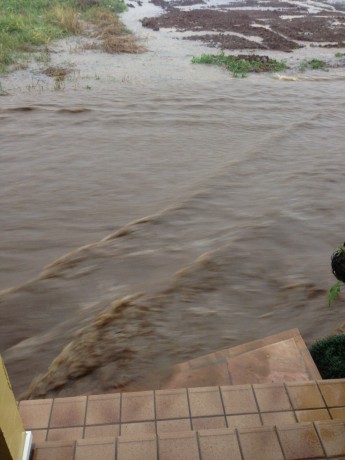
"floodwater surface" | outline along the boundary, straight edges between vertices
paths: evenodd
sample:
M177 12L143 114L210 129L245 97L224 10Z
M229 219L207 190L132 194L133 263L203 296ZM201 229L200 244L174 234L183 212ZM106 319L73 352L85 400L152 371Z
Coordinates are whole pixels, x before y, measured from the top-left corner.
M16 393L26 391L35 375L45 374L33 383L27 396L38 397L112 391L125 387L131 388L148 374L193 357L298 326L306 341L331 333L341 322L344 303L340 299L330 310L327 306L327 290L333 282L329 259L334 248L344 240L344 139L345 99L343 78L337 72L297 81L276 80L264 75L234 80L216 68L209 81L187 79L129 84L108 81L91 90L67 88L61 92L14 94L0 100L1 171L0 258L1 265L0 343Z

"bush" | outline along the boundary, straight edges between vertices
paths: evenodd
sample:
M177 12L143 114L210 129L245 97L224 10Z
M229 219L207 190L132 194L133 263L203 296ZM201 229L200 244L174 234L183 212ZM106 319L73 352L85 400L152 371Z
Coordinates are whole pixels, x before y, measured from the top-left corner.
M345 334L339 334L337 335L325 338L318 341L310 347L310 353L323 379L332 379L345 378Z

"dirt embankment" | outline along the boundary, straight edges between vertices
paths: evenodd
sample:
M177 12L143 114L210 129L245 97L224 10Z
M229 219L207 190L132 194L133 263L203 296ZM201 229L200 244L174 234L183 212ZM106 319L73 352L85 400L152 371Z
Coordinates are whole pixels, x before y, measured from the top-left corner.
M163 28L174 28L179 31L191 31L195 33L187 39L200 40L212 46L230 50L247 49L274 50L290 52L311 42L318 46L345 47L345 14L326 5L324 11L310 12L304 7L297 7L294 3L274 1L268 4L257 1L251 1L206 8L202 5L203 1L189 0L195 7L189 10L180 8L186 5L186 0L170 2L163 0L152 0L153 3L165 9L166 13L158 17L143 18L142 22L143 26L156 30ZM250 8L243 11L243 7Z

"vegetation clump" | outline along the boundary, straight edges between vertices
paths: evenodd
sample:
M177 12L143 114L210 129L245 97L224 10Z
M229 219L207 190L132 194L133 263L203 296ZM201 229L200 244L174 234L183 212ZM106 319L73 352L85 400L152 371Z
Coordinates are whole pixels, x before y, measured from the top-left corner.
M5 71L9 66L17 61L27 52L37 51L38 47L46 46L54 40L68 36L80 34L85 29L85 21L101 13L109 15L118 20L116 14L125 10L126 6L123 0L7 0L1 0L0 31L0 72Z
M323 379L330 379L345 378L345 334L340 334L322 339L314 343L310 348L310 353Z
M246 77L249 72L274 72L283 70L287 67L285 61L277 61L266 56L252 55L230 55L226 56L223 51L217 55L204 54L199 57L193 57L192 63L203 64L211 64L226 68L228 70L232 73L234 77Z
M304 72L305 71L308 69L315 70L324 70L326 71L328 66L326 62L318 59L313 59L309 60L305 59L300 63L299 67L300 71Z

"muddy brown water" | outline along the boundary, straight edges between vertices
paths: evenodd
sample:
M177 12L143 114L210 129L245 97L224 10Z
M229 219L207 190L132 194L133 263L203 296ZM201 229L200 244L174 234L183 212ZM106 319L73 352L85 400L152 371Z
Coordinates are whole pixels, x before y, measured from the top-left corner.
M327 307L327 290L334 281L330 268L330 256L335 247L344 241L344 126L345 112L344 78L342 68L298 76L297 81L285 81L258 74L247 79L234 79L220 69L190 65L190 57L205 50L201 45L179 41L162 30L146 38L150 51L147 55L111 57L89 53L73 55L81 74L58 91L51 91L49 82L37 79L26 88L21 72L11 77L10 96L0 98L1 211L0 216L0 346L17 396L24 392L26 397L59 396L142 388L171 365L196 356L298 326L307 342L331 333L344 322L344 300L337 301L331 309ZM131 9L126 24L139 34L143 32L138 19L158 12L147 2L147 10ZM52 58L55 65L65 60L72 45L67 41ZM301 58L327 52L311 48L297 52ZM33 79L30 68L24 76Z
M34 279L1 294L1 344L16 392L24 390L36 373L45 372L53 359L60 355L51 379L37 386L32 396L114 390L157 369L197 355L297 326L307 340L332 332L342 319L344 303L340 300L331 310L327 307L326 291L332 281L329 260L333 248L344 239L344 135L345 99L342 80L287 82L259 78L233 81L228 85L216 83L178 84L140 88L124 87L90 94L87 100L72 92L9 99L1 107L2 206L1 219L1 260L3 288L10 288L30 278ZM111 303L140 291L143 295L125 308L111 307ZM103 311L111 318L104 333L94 334L98 314ZM94 241L90 246L74 251L39 274L42 267L55 258ZM70 349L60 354L63 347L72 341ZM129 222L148 216L135 224Z

